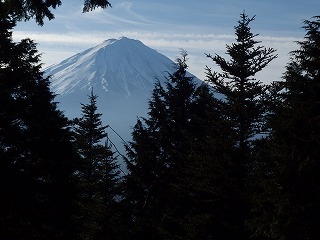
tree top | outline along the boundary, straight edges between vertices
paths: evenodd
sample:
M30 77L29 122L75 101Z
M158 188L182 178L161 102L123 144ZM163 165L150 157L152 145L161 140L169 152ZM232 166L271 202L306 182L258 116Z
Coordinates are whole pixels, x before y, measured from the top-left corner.
M54 19L54 14L52 13L52 9L55 9L63 3L59 0L2 0L0 3L0 18L4 19L9 16L17 21L22 21L22 20L26 21L31 19L35 19L37 23L42 26L44 23L44 19L46 18L50 20ZM83 12L88 12L93 10L99 7L104 8L111 7L111 3L107 0L84 0Z

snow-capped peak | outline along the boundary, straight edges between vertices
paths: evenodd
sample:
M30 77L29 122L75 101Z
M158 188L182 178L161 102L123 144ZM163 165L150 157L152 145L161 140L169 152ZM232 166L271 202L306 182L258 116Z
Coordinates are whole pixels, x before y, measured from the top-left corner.
M67 59L56 65L51 66L45 70L46 74L53 75L52 82L52 90L59 95L81 90L87 90L92 87L103 89L107 92L118 93L129 95L140 94L153 89L154 78L162 78L166 72L173 70L174 63L168 58L154 50L144 45L142 42L124 37L116 39L109 39L94 47L77 54Z

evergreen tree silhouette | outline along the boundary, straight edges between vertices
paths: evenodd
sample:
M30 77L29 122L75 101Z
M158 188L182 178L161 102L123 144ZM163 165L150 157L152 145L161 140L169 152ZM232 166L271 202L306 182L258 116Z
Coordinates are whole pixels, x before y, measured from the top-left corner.
M237 179L235 182L233 201L229 201L229 208L233 210L233 215L229 220L229 224L233 224L233 238L242 239L247 239L249 235L245 225L250 210L249 191L250 187L247 178L251 173L253 143L255 138L265 130L265 119L266 109L263 100L267 87L254 77L259 72L264 68L276 57L274 49L261 46L259 41L255 40L258 35L253 34L249 25L256 17L249 18L245 13L241 13L238 24L235 28L236 42L226 46L226 53L230 58L229 60L217 55L207 55L211 60L221 68L221 72L212 71L209 67L206 67L207 75L207 81L211 83L216 92L221 95L219 103L222 115L231 122L235 145L231 151L233 151L232 168L231 175Z
M320 16L316 16L311 20L304 20L304 28L306 32L304 40L298 42L299 49L291 53L291 58L288 64L282 81L275 83L275 89L271 99L276 99L271 106L269 119L270 135L263 144L263 152L257 156L262 159L258 173L265 172L260 175L260 180L257 185L259 190L254 199L255 206L253 218L250 222L250 226L258 237L265 237L269 239L318 239L320 235L319 224L316 220L320 213L319 196L319 176L320 166L319 162L320 156L319 145L320 127L319 122L320 110L319 106L320 90L320 65L319 61L320 47Z
M183 51L181 57L177 59L177 70L169 76L164 86L157 82L150 100L148 118L139 119L133 131L133 141L128 152L129 159L127 163L129 173L125 180L126 185L125 198L132 210L132 238L147 239L209 239L213 236L212 232L213 222L207 216L213 217L217 212L213 213L211 204L204 205L205 202L209 202L218 195L212 193L220 188L221 178L215 182L217 188L207 184L216 172L222 173L225 168L224 164L229 162L221 159L224 153L221 146L227 147L230 139L229 134L231 132L226 120L215 109L218 105L207 84L197 85L187 73L187 53ZM216 222L223 221L221 216ZM217 167L221 162L221 168Z
M68 122L61 111L57 110L53 95L49 89L49 78L44 78L41 70L40 57L36 49L36 45L30 39L25 39L18 43L13 43L11 30L15 23L6 18L0 20L0 145L0 187L1 191L0 208L0 239L67 239L71 237L72 227L71 217L73 213L74 189L72 178L74 170L74 160L76 156L72 145Z
M102 114L97 112L96 101L97 97L92 90L88 104L82 104L82 117L74 119L74 132L76 148L80 156L80 161L76 175L76 179L79 184L79 190L80 194L78 202L79 207L80 239L116 239L117 219L118 215L117 210L117 205L116 196L120 195L119 188L119 172L117 163L108 141L106 130L107 126L103 126L101 119Z

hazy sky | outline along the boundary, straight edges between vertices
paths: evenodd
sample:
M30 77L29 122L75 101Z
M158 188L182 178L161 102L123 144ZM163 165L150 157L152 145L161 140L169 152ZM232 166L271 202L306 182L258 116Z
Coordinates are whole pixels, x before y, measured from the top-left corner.
M279 56L258 77L266 82L280 79L289 58L288 53L298 47L293 41L302 40L305 33L302 28L302 19L309 19L313 16L320 15L320 1L316 0L201 0L194 1L170 0L135 0L131 1L111 0L113 7L105 10L99 9L89 13L82 14L82 0L62 0L62 6L53 11L55 19L51 21L46 21L43 27L37 26L34 21L20 22L14 30L14 40L18 41L23 38L29 37L38 43L38 49L42 54L42 60L45 66L57 63L74 54L94 46L107 39L124 36L140 40L148 46L167 56L173 60L179 55L179 49L184 48L189 53L189 70L200 78L205 80L205 73L204 69L206 65L218 70L210 59L205 57L205 53L225 55L225 44L234 42L234 27L239 19L240 14L245 11L250 17L256 15L256 19L251 23L252 33L259 33L258 39L262 41L263 46L276 48Z

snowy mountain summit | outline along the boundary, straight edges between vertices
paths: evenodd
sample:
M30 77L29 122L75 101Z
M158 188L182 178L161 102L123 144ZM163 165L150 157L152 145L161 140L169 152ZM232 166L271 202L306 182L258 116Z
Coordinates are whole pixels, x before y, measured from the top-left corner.
M46 69L46 74L53 75L52 84L52 89L55 93L64 95L74 92L86 92L92 87L106 92L115 93L128 96L133 95L138 95L142 94L148 96L154 85L155 78L161 79L168 72L172 72L174 64L169 58L146 46L142 42L124 37L117 39L109 39L94 47L77 54L61 62Z
M98 95L97 102L98 112L103 114L103 123L110 126L126 140L130 140L132 129L136 122L138 117L146 117L148 109L148 102L157 78L160 82L164 83L168 74L175 72L175 63L167 57L148 47L141 42L137 40L122 37L118 39L109 39L96 46L68 58L57 64L45 69L45 75L51 75L51 89L57 96L55 100L59 102L58 107L70 118L81 117L81 103L88 104L88 95L90 95L92 88L94 94ZM109 138L121 149L122 142L115 133L113 137L109 130Z

